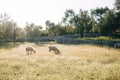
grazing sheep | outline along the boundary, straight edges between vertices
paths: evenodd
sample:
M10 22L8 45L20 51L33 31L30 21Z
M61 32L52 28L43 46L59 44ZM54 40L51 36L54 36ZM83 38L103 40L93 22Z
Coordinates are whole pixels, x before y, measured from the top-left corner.
M54 46L49 46L49 52L54 51L56 55L57 54L60 54L60 52L58 48Z
M119 50L120 46L120 43L115 43L114 46L114 48L118 48Z
M26 52L28 55L33 53L32 52L36 53L36 51L31 47L26 47ZM29 52L30 52L30 53L29 54Z

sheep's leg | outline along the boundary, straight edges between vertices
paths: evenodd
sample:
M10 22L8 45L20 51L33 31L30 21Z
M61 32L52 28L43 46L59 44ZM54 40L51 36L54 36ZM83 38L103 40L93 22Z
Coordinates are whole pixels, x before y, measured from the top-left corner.
M49 52L51 52L51 49L49 49Z

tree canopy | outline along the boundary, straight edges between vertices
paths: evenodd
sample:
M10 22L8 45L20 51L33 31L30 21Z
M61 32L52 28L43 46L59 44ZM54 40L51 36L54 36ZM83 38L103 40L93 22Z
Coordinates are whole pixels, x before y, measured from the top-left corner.
M98 34L108 36L115 37L116 35L120 36L120 0L115 0L114 7L113 9L109 9L108 7L103 7L92 9L89 11L80 9L78 13L74 13L76 12L72 9L66 9L65 13L64 11L64 16L62 18L61 22L60 22L56 24L55 23L48 20L45 22L46 26L46 30L43 30L41 25L37 25L33 23L26 23L25 27L23 28L19 27L15 21L11 19L11 18L8 14L4 13L5 14L0 14L0 42L1 40L6 41L14 41L21 38L37 37L46 36L53 36L69 34L76 34L76 33L81 35L81 39L82 38L84 37L84 33L100 33Z

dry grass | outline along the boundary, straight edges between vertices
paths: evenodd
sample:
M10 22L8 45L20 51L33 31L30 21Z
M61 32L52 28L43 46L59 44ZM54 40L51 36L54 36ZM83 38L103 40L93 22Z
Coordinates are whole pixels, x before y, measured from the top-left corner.
M86 45L64 45L49 43L45 44L37 43L17 43L16 42L17 46L12 46L12 48L1 47L0 52L0 80L120 80L120 54L119 52L120 50L110 49L109 51L109 49L105 47L101 47ZM49 53L48 48L49 45L52 45L57 46L60 50L62 54L63 55L55 55L54 52ZM30 56L26 55L25 48L29 46L33 47L36 51L37 53L29 55Z

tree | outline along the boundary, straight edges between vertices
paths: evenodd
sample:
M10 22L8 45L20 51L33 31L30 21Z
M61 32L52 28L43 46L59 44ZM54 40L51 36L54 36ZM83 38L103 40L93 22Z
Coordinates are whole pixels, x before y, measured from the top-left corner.
M74 26L75 27L75 31L76 33L80 33L81 34L81 38L83 38L83 33L86 32L90 32L90 31L92 28L91 16L90 18L88 11L86 11L80 10L78 14L75 14L73 10L71 9L67 10L66 9L65 16L64 18L63 16L63 22L64 22L70 25L70 26Z
M14 20L11 20L9 15L5 13L3 14L1 14L0 17L0 34L1 32L0 36L2 40L11 41L15 41L16 37L16 33L17 31L15 29L17 26L16 22L12 21Z
M115 6L114 10L115 12L114 17L115 25L114 26L116 27L116 31L120 33L120 0L115 0Z
M15 29L16 34L15 32L16 38L17 40L22 39L24 39L26 37L25 32L26 31L22 28L20 27L18 27L16 28Z
M99 23L96 22L98 21L93 20L92 25L92 32L95 33L100 33L100 28L101 24Z
M4 27L5 22L6 24L7 22L10 18L11 17L7 15L9 14L3 13L5 14L0 14L0 39L3 40L4 40L4 36L6 29L5 25Z
M109 27L105 27L108 26L108 20L112 20L113 22L112 13L109 12L108 11L110 11L109 8L106 7L104 8L102 6L101 8L96 8L97 9L91 10L91 15L93 17L94 20L94 23L92 25L93 27L92 29L94 32L98 32L102 34L107 34L109 30L108 30L110 26ZM111 16L111 18L110 19L108 19L108 15L109 15L109 18ZM111 18L112 18L112 19ZM108 20L107 20L108 19ZM95 24L94 24L95 23Z
M116 27L114 25L114 15L112 10L107 10L109 11L106 11L104 18L102 22L101 30L101 34L106 35L110 35L110 36L116 31Z
M116 0L115 3L115 18L116 26L119 27L120 30L120 0Z
M46 29L49 36L53 36L56 35L56 28L54 22L50 22L48 19L45 23L46 25Z
M65 14L65 17L61 18L64 20L62 20L64 24L65 23L67 25L73 25L73 20L75 16L75 11L74 13L73 9L67 9L64 14Z
M8 14L4 13L2 14L0 14L0 24L4 24L6 22L10 20L10 16Z
M37 24L34 28L34 33L33 31L34 37L36 37L42 36L42 27L41 26L37 26Z
M120 12L120 0L115 0L115 7L118 12Z
M75 28L74 27L69 25L64 25L66 26L63 26L64 31L65 29L64 33L69 34L74 34L75 32Z
M27 23L26 24L25 30L26 32L26 36L29 37L38 37L42 35L42 27L40 26L35 25L34 23L29 23L31 24Z
M103 8L102 6L101 8L91 9L91 14L96 21L101 22L102 21L105 14L108 9L109 11L109 8L107 7Z

